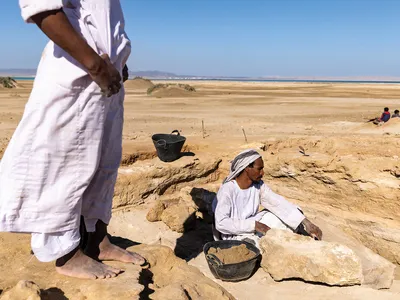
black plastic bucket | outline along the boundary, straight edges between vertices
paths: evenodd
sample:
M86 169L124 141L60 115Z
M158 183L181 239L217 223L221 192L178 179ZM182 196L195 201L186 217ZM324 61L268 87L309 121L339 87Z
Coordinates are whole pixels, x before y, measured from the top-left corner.
M230 240L223 240L221 241L215 241L206 243L203 248L204 253L209 267L214 277L223 281L232 281L232 282L244 280L249 278L254 272L256 268L261 260L261 255L259 249L255 246L249 243L244 241ZM217 248L226 249L230 248L234 246L239 246L243 244L250 250L256 254L254 258L243 262L231 264L225 264L220 261L217 256L208 253L209 248Z
M180 135L179 130L175 130L170 134L154 134L152 137L153 142L157 152L157 154L160 160L166 162L172 162L180 157L182 148L186 140L186 138Z

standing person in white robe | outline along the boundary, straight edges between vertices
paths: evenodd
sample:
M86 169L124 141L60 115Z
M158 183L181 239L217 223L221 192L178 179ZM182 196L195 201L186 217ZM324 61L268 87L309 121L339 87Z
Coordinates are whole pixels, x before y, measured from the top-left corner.
M107 225L111 219L112 198L122 151L122 137L124 89L121 83L121 73L130 54L130 42L124 30L124 18L119 0L19 0L23 20L29 23L35 23L50 39L44 50L37 72L33 88L22 118L4 154L0 167L0 231L32 233L31 246L36 257L42 262L56 261L56 270L64 275L82 278L108 278L116 276L121 270L110 267L100 262L106 260L115 260L142 265L145 261L139 254L131 253L112 244L107 237ZM81 215L88 234L86 249L80 249L80 225Z
M300 231L318 239L322 239L322 233L320 229L309 221L296 206L288 201L283 197L275 193L262 181L264 164L261 155L256 151L251 149L241 152L232 162L229 176L225 179L223 184L220 188L213 202L215 224L215 228L221 235L222 239L247 240L258 246L259 236L264 234L271 228L275 228L297 232ZM259 207L260 203L266 210L259 212Z

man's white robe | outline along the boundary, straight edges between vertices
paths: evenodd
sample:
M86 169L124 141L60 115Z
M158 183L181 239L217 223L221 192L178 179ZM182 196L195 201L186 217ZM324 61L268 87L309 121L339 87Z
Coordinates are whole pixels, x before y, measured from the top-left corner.
M257 243L258 238L255 233L255 221L264 223L270 227L284 229L289 228L294 231L305 218L296 205L292 204L283 197L275 193L262 181L258 183L253 183L248 189L242 190L234 179L223 184L219 190L213 204L214 206L215 228L221 233L222 239L234 239L241 240L246 238L250 238ZM260 203L266 210L259 212Z
M0 165L0 231L21 232L32 233L32 248L40 260L45 261L53 260L67 253L79 244L80 215L84 216L86 228L90 232L94 231L97 220L101 220L108 225L111 217L112 200L117 173L122 153L122 134L124 89L109 98L103 96L97 84L93 82L85 69L62 49L51 41L46 45L39 64L32 92L26 105L23 116L5 152ZM32 15L49 10L63 8L72 25L98 54L108 54L115 67L121 72L130 54L131 46L124 29L124 18L119 0L20 0L21 13L24 20L30 23Z

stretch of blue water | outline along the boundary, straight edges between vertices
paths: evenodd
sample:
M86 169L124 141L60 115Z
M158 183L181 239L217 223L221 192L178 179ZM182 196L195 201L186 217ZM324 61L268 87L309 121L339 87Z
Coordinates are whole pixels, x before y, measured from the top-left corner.
M205 79L207 78L201 79L193 79L187 78L185 79L150 79L153 81L161 80L166 81L164 80L173 81L195 81L199 80L208 81L222 81L245 82L286 82L290 83L297 82L320 83L370 83L393 84L399 84L400 81L373 81L367 80L363 81L341 80L294 80L286 79L288 80L282 79L269 79L261 80L253 79L255 80L247 79ZM12 77L16 80L24 81L27 80L34 80L34 77Z
M13 77L13 79L21 81L30 80L34 80L34 77Z

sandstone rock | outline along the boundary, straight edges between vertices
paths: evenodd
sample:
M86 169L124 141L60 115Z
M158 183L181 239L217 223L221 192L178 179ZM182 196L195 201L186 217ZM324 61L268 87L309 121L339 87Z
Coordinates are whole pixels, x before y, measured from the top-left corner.
M389 228L381 224L376 224L373 222L361 222L348 220L346 225L342 225L342 227L347 233L367 247L376 253L394 263L398 265L400 264L400 230L399 228L400 224L397 225L397 228Z
M183 286L179 284L173 284L159 289L154 293L151 296L152 299L173 300L190 300L192 299L188 297L187 292Z
M103 280L94 280L85 282L74 280L76 287L79 287L79 292L74 295L73 299L97 300L100 299L115 299L128 300L139 299L139 296L145 287L139 283L140 272L142 271L141 267L130 264L123 264L115 262L113 263L109 262L108 264L124 270L124 273L120 274L114 278ZM79 295L82 298L78 298Z
M339 243L348 247L353 250L355 254L359 257L361 261L364 279L362 284L378 289L386 288L390 288L394 279L395 265L377 254L346 234L337 227L329 224L321 218L317 218L314 222L320 227L323 232L323 240L330 242Z
M390 219L394 221L400 219L399 190L399 179L397 175L400 168L400 161L392 156L398 144L388 144L387 148L374 148L370 146L372 140L368 137L355 139L350 138L343 138L322 139L316 138L296 138L276 140L269 143L267 153L263 153L265 166L265 180L274 191L290 199L308 204L313 207L320 205L328 207L334 207L343 211L364 213L366 220L371 220L377 217L386 220ZM362 224L343 224L353 237L372 250L395 264L400 264L400 221L386 229L378 219L373 227ZM298 150L298 145L303 145L310 157L301 156ZM374 137L374 142L385 142L384 138L377 141Z
M39 286L33 282L23 280L18 282L16 286L8 291L7 291L1 296L1 300L40 300L41 298L41 292Z
M311 238L292 233L287 231L272 229L260 240L260 244L263 254L261 265L275 280L279 281L284 279L299 278L306 281L324 283L330 285L347 286L361 284L363 280L361 261L350 248L339 244L322 241L315 241Z
M17 300L20 299L30 299L24 295L20 298L16 297L15 291L20 292L29 289L35 297L31 299L56 300L72 299L83 300L90 300L115 299L128 300L138 299L141 292L145 287L139 283L139 278L142 271L141 267L135 265L116 262L104 262L108 264L125 271L114 278L93 280L85 280L71 277L67 277L56 272L53 262L45 263L39 261L30 254L30 235L5 233L0 233L0 290L4 289L2 296L5 297L9 294L8 298L0 298ZM27 278L35 284L28 281L18 283L21 278ZM5 288L14 286L18 286L9 291ZM40 290L40 296L37 296Z
M207 185L207 189L195 187L187 187L180 190L179 194L181 198L187 205L204 212L212 213L212 203L220 186L220 183L213 185Z
M151 196L157 196L162 195L168 190L178 190L184 186L188 186L219 179L217 176L210 178L218 169L221 159L207 158L182 157L178 160L171 163L164 163L156 158L151 160L139 161L128 167L124 167L120 168L117 182L115 188L113 203L113 209L128 206L133 206L143 204L145 200Z
M179 232L183 232L191 229L194 224L196 218L195 214L196 210L191 207L189 207L184 203L180 203L177 205L172 205L166 208L161 215L161 219L168 227L174 231Z
M189 299L198 300L202 299L225 300L234 300L233 296L229 294L226 290L212 280L204 276L196 267L190 266L182 259L176 257L173 252L169 247L156 245L137 245L128 249L134 251L146 258L150 265L150 270L153 274L155 292L149 296L153 300L180 299Z
M157 201L155 205L151 208L146 216L146 219L150 222L162 221L161 220L161 216L165 208L164 204L160 201Z

